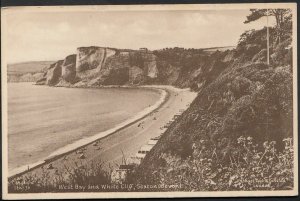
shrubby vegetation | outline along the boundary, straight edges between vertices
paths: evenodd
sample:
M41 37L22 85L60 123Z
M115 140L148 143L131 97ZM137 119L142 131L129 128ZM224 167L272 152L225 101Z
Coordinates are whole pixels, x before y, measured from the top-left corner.
M287 156L285 143L281 140L293 137L293 102L291 28L291 24L289 12L285 12L280 27L286 27L287 31L281 32L278 26L270 28L270 65L266 65L266 28L259 30L250 30L241 35L238 45L235 50L225 52L222 60L230 56L224 68L219 68L217 76L209 81L196 76L195 81L199 84L196 88L200 93L187 111L183 113L182 117L174 122L138 168L139 181L143 182L150 181L154 183L169 182L178 182L182 180L188 184L186 190L210 190L219 189L248 190L255 189L256 186L245 183L240 179L249 180L248 176L253 176L265 181L265 176L272 178L279 171L284 169L289 171L283 175L284 181L276 186L272 184L266 189L281 189L292 188L293 174L292 155ZM242 135L260 142L266 141L265 148L254 153L253 147L237 146L236 141ZM282 154L290 160L288 167L282 167L283 163L275 166L273 162L267 162L265 157L269 156L270 150L274 147ZM210 160L213 171L209 170L207 178L195 170L199 166L202 172L207 167L197 160L203 159ZM196 158L195 153L203 153L203 145L215 158L211 155ZM263 172L264 176L260 177L248 167L259 169ZM156 180L151 180L160 168L164 170L159 173ZM221 171L215 179L209 178L216 173L217 168ZM177 167L183 165L185 176ZM221 164L228 169L224 171L218 168ZM232 178L232 185L228 186L229 178ZM212 179L214 184L204 184ZM245 153L247 157L247 162L243 159ZM235 175L237 171L245 175ZM235 179L237 180L237 186L233 186ZM279 159L275 156L275 160L279 163ZM216 51L216 55L222 55ZM206 143L200 145L200 141ZM264 155L265 150L269 153ZM258 164L257 160L262 160Z
M223 52L217 51L210 53L206 52L202 49L187 49L175 47L176 48L166 48L161 50L153 51L153 53L157 58L157 67L159 72L159 76L157 82L161 84L170 84L182 88L190 87L197 91L198 89L197 83L209 83L218 76L220 72L226 68L228 64L231 59L230 55L230 51Z
M193 144L192 155L183 160L179 157L171 154L164 154L161 156L166 161L167 165L153 172L152 178L150 182L158 184L169 185L178 185L182 187L181 190L188 191L220 191L243 190L287 190L293 188L293 146L291 137L284 139L285 145L283 151L279 152L276 147L276 141L266 141L262 144L257 144L255 140L251 137L240 136L237 140L232 143L230 150L227 156L228 160L224 160L224 156L220 155L216 150L216 146L208 140L201 140ZM149 181L148 178L142 182L149 182Z

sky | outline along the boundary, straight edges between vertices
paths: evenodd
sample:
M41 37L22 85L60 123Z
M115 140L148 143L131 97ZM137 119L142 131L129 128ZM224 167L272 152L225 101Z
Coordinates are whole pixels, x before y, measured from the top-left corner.
M266 24L266 19L263 18L255 22L248 24L243 23L250 11L248 10L210 10L162 11L121 11L65 12L16 12L7 14L6 40L8 48L6 54L7 63L13 63L27 61L36 61L55 60L62 59L68 55L76 53L76 48L84 46L96 46L135 49L142 47L146 47L151 50L169 47L199 48L229 46L236 46L240 35L246 30L263 28Z

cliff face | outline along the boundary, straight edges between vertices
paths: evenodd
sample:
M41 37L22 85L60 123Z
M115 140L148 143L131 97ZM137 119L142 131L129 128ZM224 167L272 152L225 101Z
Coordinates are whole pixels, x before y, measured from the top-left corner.
M81 47L77 49L76 68L76 72L81 72L98 68L100 70L106 58L106 54L107 55L109 56L114 55L115 51L111 49L107 48L96 47L92 46L93 47ZM108 55L107 53L108 51Z
M76 54L67 56L64 60L56 62L50 66L44 76L36 83L41 84L45 84L53 86L90 86L113 85L129 85L152 84L165 84L174 85L178 87L191 87L198 91L203 85L208 83L218 75L221 71L225 69L232 60L232 51L219 52L211 53L207 53L201 50L177 48L170 48L156 51L140 50L124 50L111 48L91 46L93 47L79 47Z
M77 54L67 56L64 60L61 60L50 65L43 77L36 84L44 84L54 86L68 86L72 85L77 86L88 86L111 85L138 84L151 83L158 77L157 58L152 52L144 51L121 50L110 48L98 47L93 46L91 47L81 47L77 49Z
M76 73L76 55L70 55L66 57L62 65L62 79L66 80L68 82L73 83L75 81Z
M48 70L46 74L46 84L52 86L52 85L56 85L58 83L60 76L61 78L62 72L62 68L63 60L60 60L55 63L49 66Z

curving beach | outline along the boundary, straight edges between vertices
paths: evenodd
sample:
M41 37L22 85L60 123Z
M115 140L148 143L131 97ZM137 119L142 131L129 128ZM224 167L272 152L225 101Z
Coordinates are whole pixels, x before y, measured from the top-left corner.
M150 107L140 112L132 118L128 119L112 129L99 133L88 138L85 138L55 151L47 157L47 162L41 161L31 166L29 170L25 167L20 168L10 172L10 176L24 174L42 174L42 168L51 162L55 170L62 171L67 167L73 167L77 164L87 164L103 162L105 167L112 166L117 167L117 164L121 164L123 155L128 159L135 155L142 145L147 144L148 140L161 134L162 132L161 128L165 125L181 110L187 109L188 104L196 97L196 93L192 92L187 89L179 89L168 86L144 86L144 88L151 88L160 91L161 97L157 102ZM85 159L80 159L76 153L77 148L84 148ZM92 141L97 141L100 148L96 149L93 145ZM49 170L50 173L55 171Z
M161 92L157 90L149 90L133 88L108 88L94 89L62 88L42 86L37 86L30 83L10 83L9 85L8 126L8 137L9 145L8 150L9 160L8 162L10 174L23 171L29 167L32 167L43 162L45 158L70 151L70 150L111 133L140 117L157 107L164 99Z

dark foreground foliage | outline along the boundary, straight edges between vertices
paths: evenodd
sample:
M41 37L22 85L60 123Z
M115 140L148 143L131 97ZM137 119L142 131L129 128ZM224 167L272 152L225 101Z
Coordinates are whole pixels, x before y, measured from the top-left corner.
M276 141L267 141L259 144L251 137L245 137L241 136L233 144L229 154L230 162L224 163L221 156L216 152L215 146L208 141L203 140L193 144L192 148L193 152L191 156L182 161L180 157L168 154L162 156L167 164L154 172L150 178L139 175L134 171L128 175L125 181L121 183L111 181L111 172L103 171L102 164L92 165L92 167L82 166L77 166L71 169L65 167L64 173L57 172L56 177L49 177L49 170L45 169L41 176L33 175L25 176L10 180L8 189L10 193L58 192L95 192L148 191L219 191L242 190L288 190L293 188L293 161L294 153L292 139L288 138L284 139L284 150L278 151Z
M27 174L13 179L9 181L8 186L8 193L30 193L53 192L72 192L93 191L92 189L88 190L88 186L98 185L105 184L110 184L110 172L104 171L103 168L103 162L98 164L92 164L91 166L81 165L76 165L72 168L65 167L63 172L59 172L59 171L55 169L51 169L43 168L43 172L42 175L31 174ZM55 175L54 178L52 173L50 176L50 171L55 171ZM80 187L86 187L84 189Z
M252 137L245 137L241 136L233 143L229 155L229 163L224 163L221 156L217 153L215 145L208 141L202 140L197 143L193 144L193 152L191 156L183 160L180 157L165 153L162 157L166 163L163 167L153 172L152 178L139 175L143 182L147 182L159 185L176 185L181 187L180 190L187 191L237 191L241 190L245 191L252 190L289 190L293 189L293 160L294 154L291 137L284 139L284 149L278 152L276 141L266 141L262 144L256 144Z

